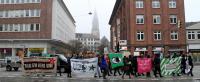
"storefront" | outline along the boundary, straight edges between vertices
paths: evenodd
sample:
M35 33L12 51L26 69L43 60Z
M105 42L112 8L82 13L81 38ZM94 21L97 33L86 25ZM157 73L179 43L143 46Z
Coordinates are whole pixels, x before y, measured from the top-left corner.
M164 50L163 47L153 47L152 53L153 51L153 56L158 55L162 58L163 58L163 54Z
M184 53L185 49L175 48L170 48L168 51L170 56L172 56L170 57L177 56L175 57L185 55Z
M196 62L199 62L200 60L200 44L190 44L188 47L188 53L193 56L193 60Z
M145 55L146 55L148 51L147 52L147 48L143 47L137 47L136 49L135 47L135 52L139 52L140 54L140 56Z
M4 59L6 57L12 56L12 49L10 48L0 48L0 59Z

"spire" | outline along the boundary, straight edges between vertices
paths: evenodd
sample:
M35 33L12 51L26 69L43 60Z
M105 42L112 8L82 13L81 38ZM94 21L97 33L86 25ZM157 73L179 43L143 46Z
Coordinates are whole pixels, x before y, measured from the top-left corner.
M99 40L100 38L99 25L98 15L97 14L96 10L95 10L93 19L92 24L92 32L91 30L92 35L96 36Z

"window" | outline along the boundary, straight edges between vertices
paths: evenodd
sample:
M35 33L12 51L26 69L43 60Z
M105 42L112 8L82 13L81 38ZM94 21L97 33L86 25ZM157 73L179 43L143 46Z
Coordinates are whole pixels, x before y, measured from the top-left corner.
M25 13L26 13L26 17L29 17L29 10L26 10Z
M177 22L177 16L175 15L170 15L170 24L176 24Z
M161 40L161 32L159 31L155 32L154 33L154 40Z
M136 8L144 8L144 2L140 0L136 1Z
M20 3L19 0L16 0L16 3Z
M0 31L3 31L3 25L0 25Z
M37 3L41 3L41 0L37 0Z
M36 31L40 31L40 24L36 24Z
M8 11L5 11L5 16L7 19L8 15Z
M176 8L176 0L169 0L169 8Z
M35 10L35 16L38 17L40 16L40 10Z
M13 30L13 24L10 24L10 32L14 31Z
M31 24L25 24L25 31L29 31L30 25Z
M26 17L40 17L40 10L39 9L36 9L32 10L15 10L1 11L0 9L0 18L13 18Z
M160 1L159 0L156 0L152 1L152 8L160 8Z
M24 3L24 0L21 0L21 3Z
M178 40L178 32L176 31L171 31L171 35L170 33L171 37L171 40Z
M9 0L6 0L6 4L9 4Z
M31 15L29 16L34 17L34 10L30 10L31 14Z
M4 27L4 31L7 32L8 30L8 24L5 24Z
M30 31L34 31L34 24L31 24L30 27Z
M2 18L4 13L4 11L0 11L0 18Z
M1 2L0 3L3 4L4 4L4 0L0 0Z
M19 31L19 24L14 24L14 30L15 32Z
M136 15L136 24L144 24L144 15Z
M189 31L188 34L188 40L194 40L195 38L195 32L193 31Z
M137 32L137 40L140 41L144 40L144 32Z
M24 31L23 30L23 24L20 24L20 32Z
M160 24L161 23L161 19L160 15L153 15L153 24Z
M15 2L15 0L11 0L11 4L14 4Z
M197 39L200 39L200 31L198 31L197 34Z

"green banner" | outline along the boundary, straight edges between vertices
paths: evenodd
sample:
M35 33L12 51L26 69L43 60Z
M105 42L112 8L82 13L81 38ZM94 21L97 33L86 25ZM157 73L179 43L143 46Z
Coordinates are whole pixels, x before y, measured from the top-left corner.
M109 56L112 69L122 66L124 66L123 59L123 55L119 53L110 53Z
M181 67L180 69L181 61L181 57L176 57L178 58L170 58L172 59L168 58L163 58L160 65L161 67L161 74L164 76L169 76L173 74L173 73L177 74L181 73Z

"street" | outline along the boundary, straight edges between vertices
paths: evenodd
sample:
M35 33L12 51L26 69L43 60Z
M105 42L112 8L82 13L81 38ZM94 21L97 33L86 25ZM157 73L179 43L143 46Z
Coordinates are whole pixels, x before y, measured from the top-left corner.
M105 80L101 78L77 78L71 77L73 78L67 78L66 74L62 74L62 76L44 76L46 77L40 76L23 76L23 73L21 71L15 72L14 71L10 72L6 72L5 69L6 68L0 68L0 82L80 82L81 79L81 82L92 82L96 81L101 82L120 82L122 81L127 82L131 82L129 81L134 82L200 82L200 73L199 69L200 71L200 66L195 66L193 73L194 71L194 77L182 76L168 77L160 78L156 78L152 76L151 78L141 77L135 78L134 76L132 79L128 79L128 77L125 77L125 79L122 79L121 76L113 76L107 77L107 79Z

